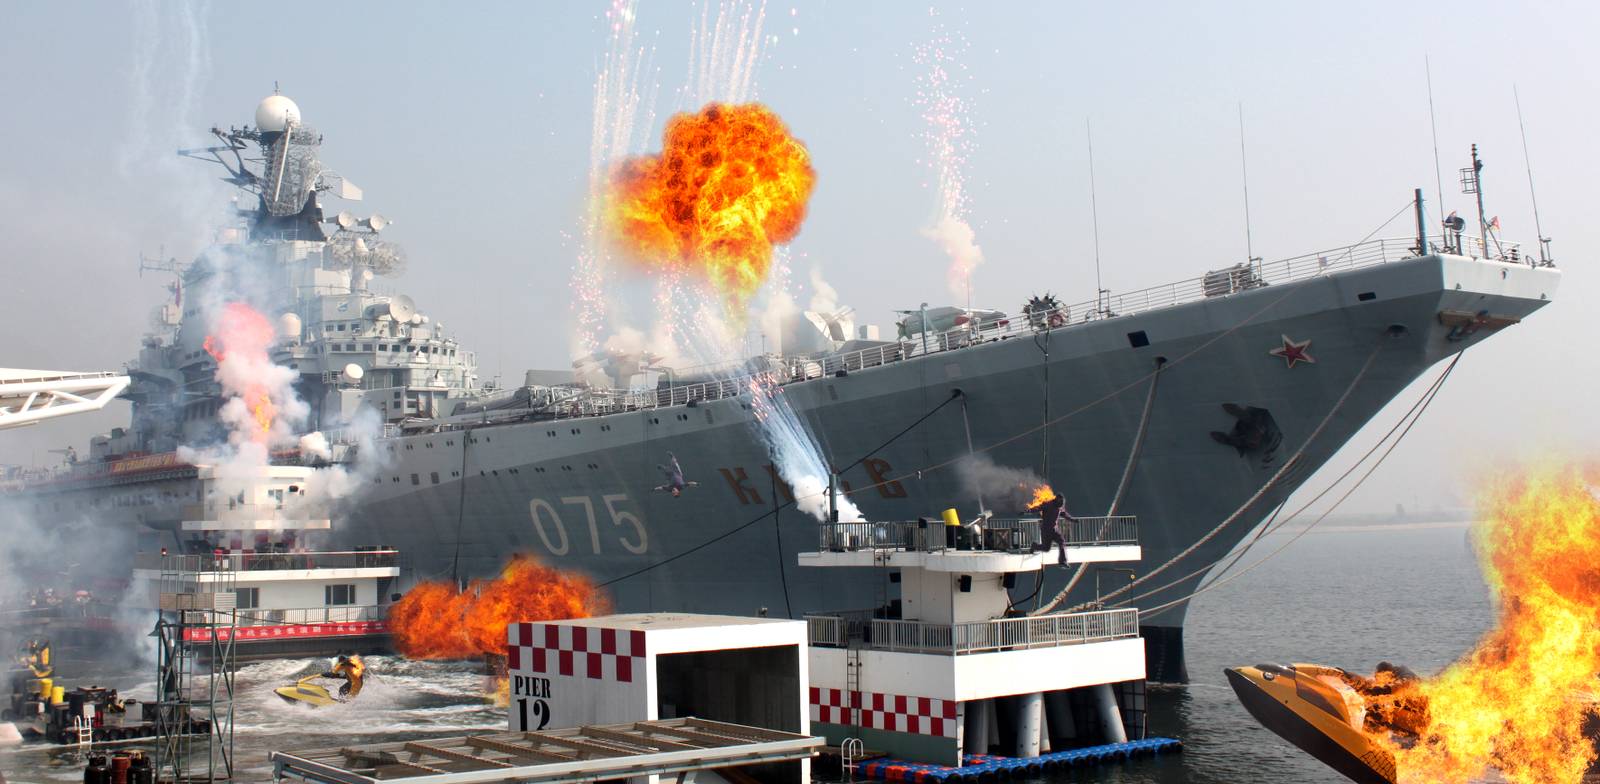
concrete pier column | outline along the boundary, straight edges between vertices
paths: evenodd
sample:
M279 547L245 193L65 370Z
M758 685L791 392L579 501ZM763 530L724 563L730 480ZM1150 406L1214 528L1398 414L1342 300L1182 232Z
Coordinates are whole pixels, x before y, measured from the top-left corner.
M1014 703L1016 711L1016 732L1012 755L1019 758L1028 758L1037 757L1040 752L1040 737L1043 715L1043 697L1041 692L1016 696Z
M1076 745L1077 732L1072 713L1070 700L1066 691L1060 690L1045 693L1044 697L1048 731L1047 736L1051 739L1051 750L1063 750Z
M1127 736L1114 691L1110 684L1100 684L1093 687L1098 711L1102 722L1106 729L1108 742L1119 743L1127 743Z
M984 720L988 727L988 738L986 742L986 748L1000 746L1000 723L997 715L1000 699L987 699L983 700Z
M971 700L964 703L964 722L963 753L968 754L987 754L991 727L990 716L992 705L990 700Z

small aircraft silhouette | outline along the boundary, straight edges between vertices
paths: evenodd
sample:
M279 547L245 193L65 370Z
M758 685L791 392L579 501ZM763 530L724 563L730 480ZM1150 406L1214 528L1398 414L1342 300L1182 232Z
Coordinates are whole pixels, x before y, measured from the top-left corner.
M686 481L678 461L674 454L668 451L668 463L664 465L658 464L657 469L663 472L667 480L665 484L655 487L652 491L663 491L670 492L673 497L679 497L685 488L699 486L697 481Z

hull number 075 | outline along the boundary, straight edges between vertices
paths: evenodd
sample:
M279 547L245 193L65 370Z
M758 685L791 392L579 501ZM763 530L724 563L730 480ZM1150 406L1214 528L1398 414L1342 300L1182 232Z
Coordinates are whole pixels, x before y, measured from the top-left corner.
M647 531L641 519L634 513L618 506L629 502L628 494L604 494L599 498L609 521L603 532L595 504L590 496L561 496L554 504L542 498L532 498L529 503L529 510L535 530L542 544L552 556L565 556L576 547L579 551L599 555L609 548L620 547L632 555L644 554L648 549ZM576 521L570 534L564 518Z

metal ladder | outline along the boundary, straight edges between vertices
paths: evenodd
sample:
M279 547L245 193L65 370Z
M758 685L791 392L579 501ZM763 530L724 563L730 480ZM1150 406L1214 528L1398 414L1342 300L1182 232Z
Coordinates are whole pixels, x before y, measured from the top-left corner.
M79 716L74 718L74 729L77 739L77 745L82 746L93 745L93 729L91 724L84 721L83 717Z
M843 740L840 745L841 772L845 774L847 781L853 781L858 762L865 756L864 742L858 737L850 737Z
M858 731L861 727L861 678L862 664L861 657L862 643L858 638L852 637L847 644L846 655L846 697L849 707L849 726Z

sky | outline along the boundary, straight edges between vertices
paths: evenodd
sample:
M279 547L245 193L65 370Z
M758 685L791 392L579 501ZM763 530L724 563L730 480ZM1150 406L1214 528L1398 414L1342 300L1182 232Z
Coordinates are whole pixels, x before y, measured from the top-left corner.
M766 52L753 71L756 97L776 110L811 151L818 180L804 227L789 248L797 281L815 268L863 320L892 330L893 309L957 300L945 287L945 255L925 231L940 207L919 94L918 50L943 36L971 131L964 169L967 213L986 260L972 276L974 304L1015 311L1029 295L1049 290L1074 303L1095 296L1094 210L1098 212L1102 285L1120 292L1186 279L1245 259L1247 236L1241 180L1241 113L1247 150L1251 250L1269 260L1350 244L1368 235L1424 188L1431 215L1439 203L1426 74L1431 70L1445 208L1473 217L1455 179L1474 142L1482 149L1489 214L1500 216L1505 238L1532 243L1536 234L1512 89L1520 94L1542 225L1565 276L1553 305L1468 353L1421 423L1345 508L1362 512L1464 505L1478 481L1519 459L1592 459L1600 428L1588 401L1600 373L1586 311L1599 295L1584 227L1600 207L1595 193L1600 6L1582 3L936 3L776 2L765 5ZM570 366L571 279L585 210L594 82L610 44L604 3L8 4L0 10L0 106L0 297L8 328L0 366L114 370L134 356L169 278L139 269L140 256L190 258L201 250L230 194L213 167L172 153L209 142L208 127L245 124L276 83L325 137L321 159L367 192L358 213L380 212L395 222L384 235L408 249L410 270L390 282L477 352L484 377L520 378L522 368ZM650 140L670 113L684 109L691 35L701 3L642 2L635 13L649 84L660 85ZM47 462L53 450L122 423L122 404L106 412L0 433L0 463ZM1401 396L1368 430L1381 432L1416 399L1420 385ZM1323 472L1338 471L1378 434L1367 432ZM1093 126L1095 190L1092 209L1085 124ZM1379 236L1408 235L1404 217Z

